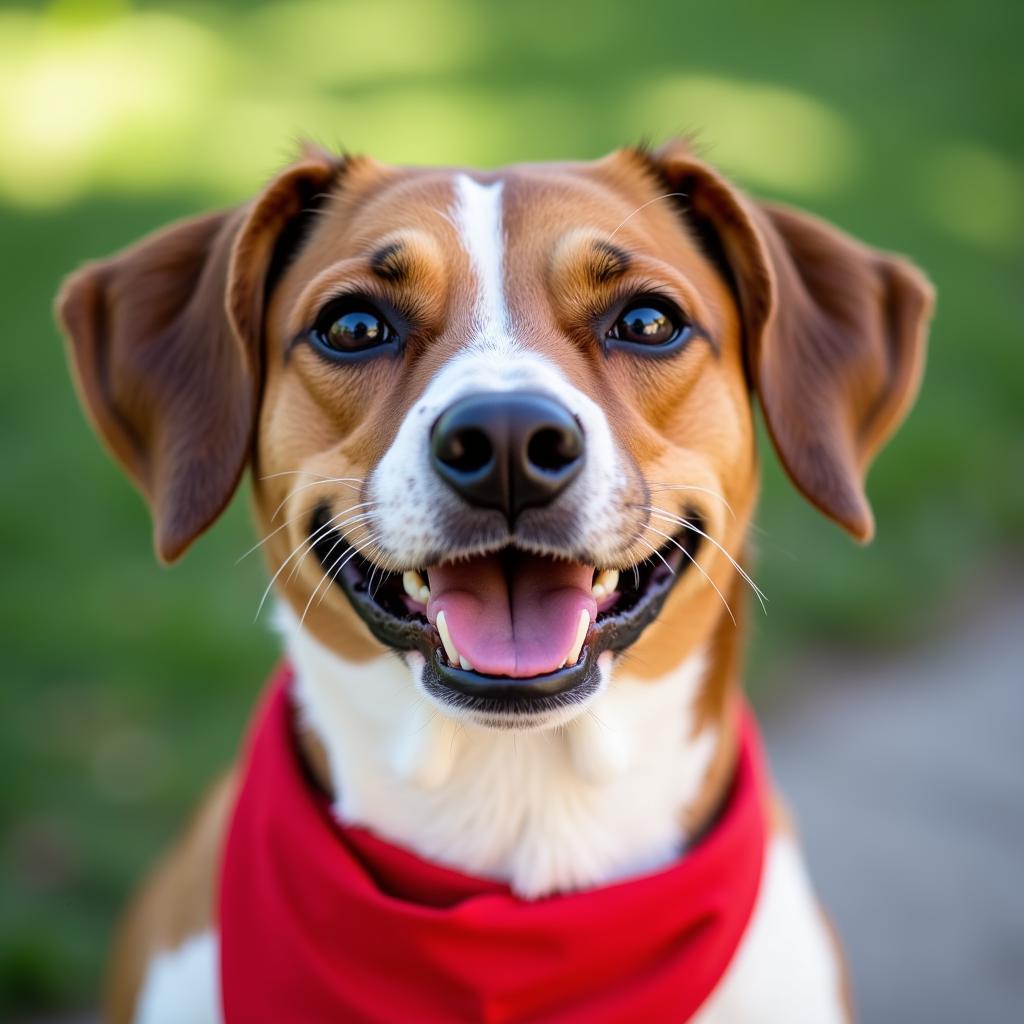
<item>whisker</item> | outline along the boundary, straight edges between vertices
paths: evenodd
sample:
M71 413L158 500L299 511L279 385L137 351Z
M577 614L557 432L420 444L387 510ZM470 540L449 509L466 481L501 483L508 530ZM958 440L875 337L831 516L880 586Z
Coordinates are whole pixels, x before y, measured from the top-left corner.
M290 518L275 528L240 556L235 563L237 565L265 544L278 533L307 514L303 511Z
M429 208L430 212L435 213L443 219L458 233L461 229L459 225L451 214L445 211L432 207Z
M690 561L717 593L722 602L734 625L737 625L736 619L728 602L718 587L709 575L688 550L673 537L653 527L648 524L645 528L664 538L680 550Z
M688 490L701 492L717 499L723 504L733 518L735 518L735 514L731 506L725 497L721 494L709 488L695 485L660 483L649 483L647 489L657 491L669 491Z
M691 522L682 517L669 513L662 509L652 506L645 506L654 516L677 524L698 534L707 540L723 553L735 570L751 588L757 597L764 613L768 613L765 604L767 598L750 576L727 550L714 538Z
M300 627L314 600L323 587L324 583L328 583L327 589L323 590L318 607L329 592L330 586L337 578L348 563L368 545L376 541L378 534L374 534L365 541L363 545L351 544L351 549L343 554L325 571L306 604L300 622Z
M377 573L380 567L375 563L374 563L368 584L367 592L370 598L373 599L375 595L374 584Z
M364 482L361 478L345 477L322 477L299 486L290 491L280 503L270 518L272 522L280 512L284 505L288 503L295 495L311 487L334 483L348 486L355 490L359 489L356 485L360 485Z
M314 589L311 593L300 619L300 627L316 596L321 590L325 582L329 580L333 582L337 577L335 570L339 574L353 557L357 554L358 548L352 544L348 550L343 552L331 566L326 567ZM320 604L329 591L329 586L321 595Z
M641 536L636 538L639 542L643 544L657 557L658 557L672 575L675 576L676 572L663 556L659 550L648 541Z
M373 518L376 514L372 509L350 516L339 523L336 518L332 521L332 528L340 534L345 528ZM315 546L315 544L310 544L293 567L286 582L290 583L301 569L303 563ZM339 539L345 539L342 535Z
M378 567L376 562L372 562L365 554L368 548L379 540L380 532L374 532L365 538L362 543L351 543L352 550L346 554L342 569L355 555L359 555L367 559L374 567Z
M293 475L310 476L322 481L333 480L349 480L353 481L364 482L363 478L349 478L351 477L340 478L327 476L315 473L309 470L292 470L288 471L278 471L273 473L261 475L259 478L261 481L278 478L285 476Z
M282 530L307 514L307 510L304 510L284 522L269 533L249 549L237 560L236 565L250 555L260 547L267 543L270 539ZM379 502L364 502L348 507L343 514L353 511L357 508L376 505Z
M688 198L685 193L674 192L669 194L660 195L644 203L636 209L621 222L610 235L608 240L613 239L620 229L630 220L639 213L649 206L662 200L675 197L684 198Z
M305 547L307 543L312 543L318 533L329 528L331 524L326 524L308 538L303 538L287 557L283 560L269 581L261 597L254 617L254 621L258 619L263 607L273 588L276 581L295 555Z
M333 554L336 549L340 546L348 542L342 533L339 533L336 539L333 543L328 551L324 554L320 560L322 569L326 562ZM294 567L287 582L291 582L297 572ZM309 552L316 545L311 545L303 556L303 560Z
M307 544L311 547L319 537L330 530L338 519L346 513L343 512L327 521L310 535L302 540L282 562L267 585L260 600L255 617L257 619L276 581L287 565Z
M663 509L652 510L656 515L676 522L706 539L722 552L740 576L751 588L758 598L764 612L766 613L765 602L768 600L761 589L737 561L724 547L721 543L691 522L684 518L667 513Z

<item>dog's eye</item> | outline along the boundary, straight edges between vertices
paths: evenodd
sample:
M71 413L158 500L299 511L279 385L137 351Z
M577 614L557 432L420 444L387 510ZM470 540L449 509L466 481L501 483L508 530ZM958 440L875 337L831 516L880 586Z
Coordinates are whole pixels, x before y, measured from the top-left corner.
M607 336L608 341L621 343L630 348L659 349L676 348L686 340L692 332L692 328L681 312L670 303L660 298L642 297L631 301L615 322Z
M360 353L386 345L396 339L395 332L382 313L364 298L346 298L330 303L322 310L313 327L312 336L319 345L335 353L345 354Z

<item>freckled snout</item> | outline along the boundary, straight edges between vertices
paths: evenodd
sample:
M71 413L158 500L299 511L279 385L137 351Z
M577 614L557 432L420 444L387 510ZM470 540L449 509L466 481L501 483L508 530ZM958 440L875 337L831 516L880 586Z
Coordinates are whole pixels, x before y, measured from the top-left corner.
M575 417L558 400L528 390L472 394L456 401L436 420L431 432L431 462L438 476L454 491L473 506L503 511L511 527L524 509L547 505L566 489L584 467L585 435Z

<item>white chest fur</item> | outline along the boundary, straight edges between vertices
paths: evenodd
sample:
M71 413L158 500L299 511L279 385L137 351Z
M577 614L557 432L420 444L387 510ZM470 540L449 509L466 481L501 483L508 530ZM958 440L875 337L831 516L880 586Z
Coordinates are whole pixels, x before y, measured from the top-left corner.
M710 728L694 736L694 702L706 667L703 655L694 655L669 676L654 683L617 675L585 714L561 728L538 732L499 732L453 722L416 690L413 677L423 664L415 655L407 663L390 655L361 666L345 663L300 628L289 611L280 616L296 674L299 711L324 744L338 797L334 808L342 821L361 824L423 856L473 874L507 881L526 897L602 884L657 868L679 854L685 843L682 819L703 783L717 740Z

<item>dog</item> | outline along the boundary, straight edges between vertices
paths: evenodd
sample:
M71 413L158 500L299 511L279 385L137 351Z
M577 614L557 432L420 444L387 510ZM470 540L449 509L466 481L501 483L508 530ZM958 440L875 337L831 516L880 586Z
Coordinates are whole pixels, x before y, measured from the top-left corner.
M305 145L300 157L248 205L172 225L107 260L83 266L65 282L56 304L79 394L97 432L150 504L158 558L171 563L222 513L247 467L288 659L238 763L211 791L183 837L149 877L122 924L110 968L107 1013L113 1022L252 1020L679 1020L825 1023L853 1018L841 955L809 883L794 831L764 772L754 725L740 698L744 602L761 597L743 564L758 482L753 403L757 398L775 451L798 492L862 543L874 533L863 481L870 461L904 418L920 384L933 288L908 260L872 249L805 213L752 200L677 140L657 150L627 147L593 163L518 165L492 172L394 167Z

